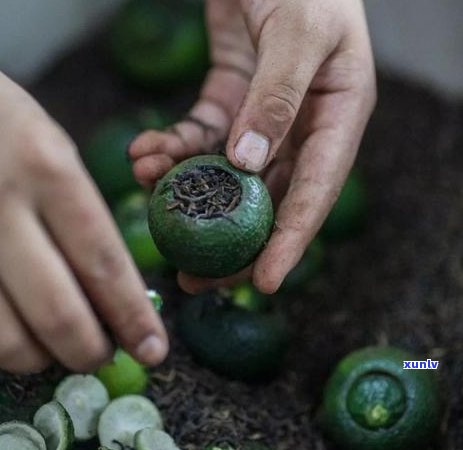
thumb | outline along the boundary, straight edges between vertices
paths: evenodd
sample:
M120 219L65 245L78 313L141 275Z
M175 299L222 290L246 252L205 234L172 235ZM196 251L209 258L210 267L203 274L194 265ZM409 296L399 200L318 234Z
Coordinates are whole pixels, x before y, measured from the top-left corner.
M316 71L334 48L336 44L332 38L333 32L324 39L320 34L321 23L317 23L316 27L310 23L315 19L308 19L310 15L299 9L309 2L289 2L280 8L269 9L268 16L260 14L259 21L263 24L260 28L250 16L245 20L252 36L254 28L259 28L260 33L257 37L258 60L255 74L250 84L248 92L232 126L227 146L227 155L232 164L246 171L259 172L274 158L282 142L293 124ZM253 9L243 12L252 16Z

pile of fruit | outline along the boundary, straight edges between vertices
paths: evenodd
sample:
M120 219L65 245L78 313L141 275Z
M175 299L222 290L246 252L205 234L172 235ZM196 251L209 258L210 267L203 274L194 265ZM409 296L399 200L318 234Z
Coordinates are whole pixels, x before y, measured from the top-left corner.
M147 129L162 129L170 123L167 112L149 107L129 116L110 118L97 129L82 154L83 161L108 204L127 247L141 272L165 276L175 269L200 277L219 278L235 274L253 262L265 246L274 226L274 211L269 194L260 177L234 168L223 155L202 155L183 161L159 180L153 193L142 190L134 179L126 148L137 134ZM365 180L355 168L349 176L339 198L319 233L275 296L262 295L247 283L186 298L179 307L175 323L178 335L197 363L223 377L245 383L264 383L276 377L285 368L285 360L291 341L291 326L284 310L284 296L305 292L326 267L327 248L359 235L367 223L368 203ZM102 367L93 375L73 374L62 379L46 402L36 410L30 421L14 420L0 424L0 450L71 450L75 443L91 440L102 450L179 450L173 438L163 430L163 416L147 393L151 373L121 349L117 349L112 362ZM373 450L425 448L438 434L443 410L434 371L403 370L403 361L416 360L416 356L394 347L369 347L352 352L340 361L327 382L316 419L328 438L341 448ZM148 0L131 0L117 17L111 29L108 47L114 66L122 76L143 89L160 93L203 77L208 66L207 45L202 2L178 0L174 3ZM204 450L269 450L260 443L242 443L239 448L205 443ZM159 311L162 301L156 292L148 292Z
M368 347L353 352L340 361L326 385L318 416L320 425L328 437L341 448L356 450L411 449L423 448L437 438L442 414L442 408L437 380L432 371L414 370L403 370L403 361L416 360L416 356L394 347ZM153 401L144 395L148 380L146 370L120 350L113 362L100 369L96 376L77 374L67 376L57 385L52 398L36 410L30 422L14 420L0 424L0 448L8 450L72 450L77 443L91 440L92 444L98 440L101 450L179 450L173 439L163 428L163 417ZM270 450L259 442L247 442L237 448L226 445L207 444L203 450ZM221 373L234 376L250 375L246 368L244 372L235 367L229 372L228 362L222 358ZM210 350L205 356L207 365L219 356ZM244 354L244 360L257 360L257 354ZM211 365L216 370L219 358ZM241 368L246 367L244 363L236 363ZM258 373L253 371L252 381ZM266 355L262 357L265 365Z
M67 376L56 388L53 400L43 405L35 412L31 424L20 421L6 422L0 425L0 448L11 450L71 450L75 441L85 441L97 437L102 449L115 450L129 446L138 450L154 450L158 449L173 450L178 449L171 437L162 430L163 424L160 412L152 402L142 395L125 395L111 400L104 384L97 378L91 375L76 375Z

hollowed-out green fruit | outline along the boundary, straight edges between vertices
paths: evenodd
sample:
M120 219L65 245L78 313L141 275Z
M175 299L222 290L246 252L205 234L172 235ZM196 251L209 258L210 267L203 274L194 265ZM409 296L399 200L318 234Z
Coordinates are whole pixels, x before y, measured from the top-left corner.
M349 354L338 364L325 389L321 413L322 424L326 432L340 447L358 450L398 450L425 448L438 431L441 411L438 386L434 370L403 370L403 362L419 359L405 351L391 347L368 347Z
M203 155L191 158L180 163L164 176L158 183L149 205L149 227L156 246L164 257L181 271L197 276L217 278L227 276L237 272L252 263L263 248L271 233L274 221L272 203L268 192L262 180L256 175L243 172L231 165L223 155ZM206 218L202 217L193 217L172 206L176 201L173 183L180 175L194 171L202 171L207 169L219 170L231 175L241 188L241 196L236 206L221 217Z

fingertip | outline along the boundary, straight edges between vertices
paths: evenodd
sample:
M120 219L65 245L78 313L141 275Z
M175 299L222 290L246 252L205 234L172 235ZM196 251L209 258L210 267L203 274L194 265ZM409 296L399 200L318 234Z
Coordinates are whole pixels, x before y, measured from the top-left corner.
M133 356L141 363L148 366L155 366L161 364L167 356L169 349L169 344L166 336L161 336L154 334L150 334L143 339L139 344L136 349Z
M138 331L138 340L127 346L127 351L137 360L141 363L148 366L155 366L161 363L167 356L169 349L169 342L167 332L158 313L155 310L150 301L150 306L149 311L146 311L144 318L140 318L135 324Z
M265 270L261 272L257 267L254 271L253 282L254 285L261 293L270 295L275 293L279 288L282 283L284 277L280 275L272 274Z
M238 137L236 140L232 140L227 146L227 156L230 162L239 169L253 173L259 172L265 168L269 158L270 144L270 140L268 137L261 133L251 129L248 129L237 133Z
M177 276L177 281L181 289L187 293L192 295L196 295L208 289L211 289L215 287L214 281L212 280L200 278L181 272L179 272Z
M135 178L141 185L145 187L148 187L152 184L148 182L149 178L147 172L147 163L146 165L147 156L142 158L135 161L134 162L132 166L132 171Z
M253 274L253 283L258 290L265 294L274 294L279 288L283 282L284 279L291 269L293 265L293 259L288 259L289 253L286 249L286 255L274 247L273 248L269 245L260 255L254 267Z
M138 135L129 145L127 153L134 160L146 155L152 154L162 144L166 137L166 133L161 131L155 130L147 130Z
M119 304L117 310L112 312L110 318L106 313L106 318L113 331L118 343L137 360L145 365L152 366L159 364L167 355L169 348L167 332L161 318L155 309L153 304L146 294L145 289L141 295L137 288L123 304Z
M147 147L151 145L151 141L150 136L152 136L152 130L148 130L137 135L129 144L127 149L127 153L132 160L135 160L146 153Z
M139 183L146 187L151 187L155 184L157 180L170 170L175 164L174 160L169 156L165 154L156 154L152 155L144 156L134 162L132 168L134 176Z

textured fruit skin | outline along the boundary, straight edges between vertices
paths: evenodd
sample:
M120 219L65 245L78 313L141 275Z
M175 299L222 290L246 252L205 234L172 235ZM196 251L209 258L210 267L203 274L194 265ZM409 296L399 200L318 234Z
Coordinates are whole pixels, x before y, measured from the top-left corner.
M136 361L127 353L121 349L117 349L112 362L106 364L99 368L96 375L105 386L111 399L132 394L142 394L145 390L148 384L148 375L145 367Z
M434 370L403 370L403 361L420 359L407 352L393 347L368 347L349 354L339 363L325 388L321 412L322 426L329 437L342 448L361 450L395 450L421 448L425 448L438 431L440 419L440 406L438 385ZM407 406L401 418L388 429L371 430L361 427L352 417L347 408L346 401L350 388L358 378L364 375L377 372L387 374L395 378L401 383L406 395Z
M271 233L274 221L272 202L266 187L258 176L243 172L232 166L223 155L201 155L186 160L177 165L159 181L151 199L149 207L149 226L154 241L161 254L172 264L182 271L196 276L216 278L224 277L235 273L252 263L263 248ZM174 199L170 181L181 172L203 166L211 166L227 171L239 179L242 190L241 203L228 214L228 218L195 219L175 209L167 210L167 207Z
M375 372L361 377L354 383L347 397L347 407L351 415L354 419L361 427L375 430L382 428L389 428L401 418L405 410L407 403L406 395L401 382L394 377L383 373Z
M208 50L207 35L201 5L194 5L190 2L178 2L174 7L165 2L154 2L150 0L133 0L128 3L114 23L110 37L109 47L112 58L118 69L130 80L144 87L151 88L165 88L175 84L184 83L188 81L199 79L204 75L208 65Z
M349 175L343 188L336 202L328 216L320 232L323 238L332 241L339 241L350 238L360 233L365 226L368 213L368 206L367 189L359 172L354 169Z
M231 300L223 298L214 290L201 295L188 298L182 305L178 318L178 329L183 341L198 362L216 372L233 379L248 381L257 381L269 379L276 375L282 365L289 342L289 331L287 321L281 313L274 311L262 313L251 311L235 306Z

